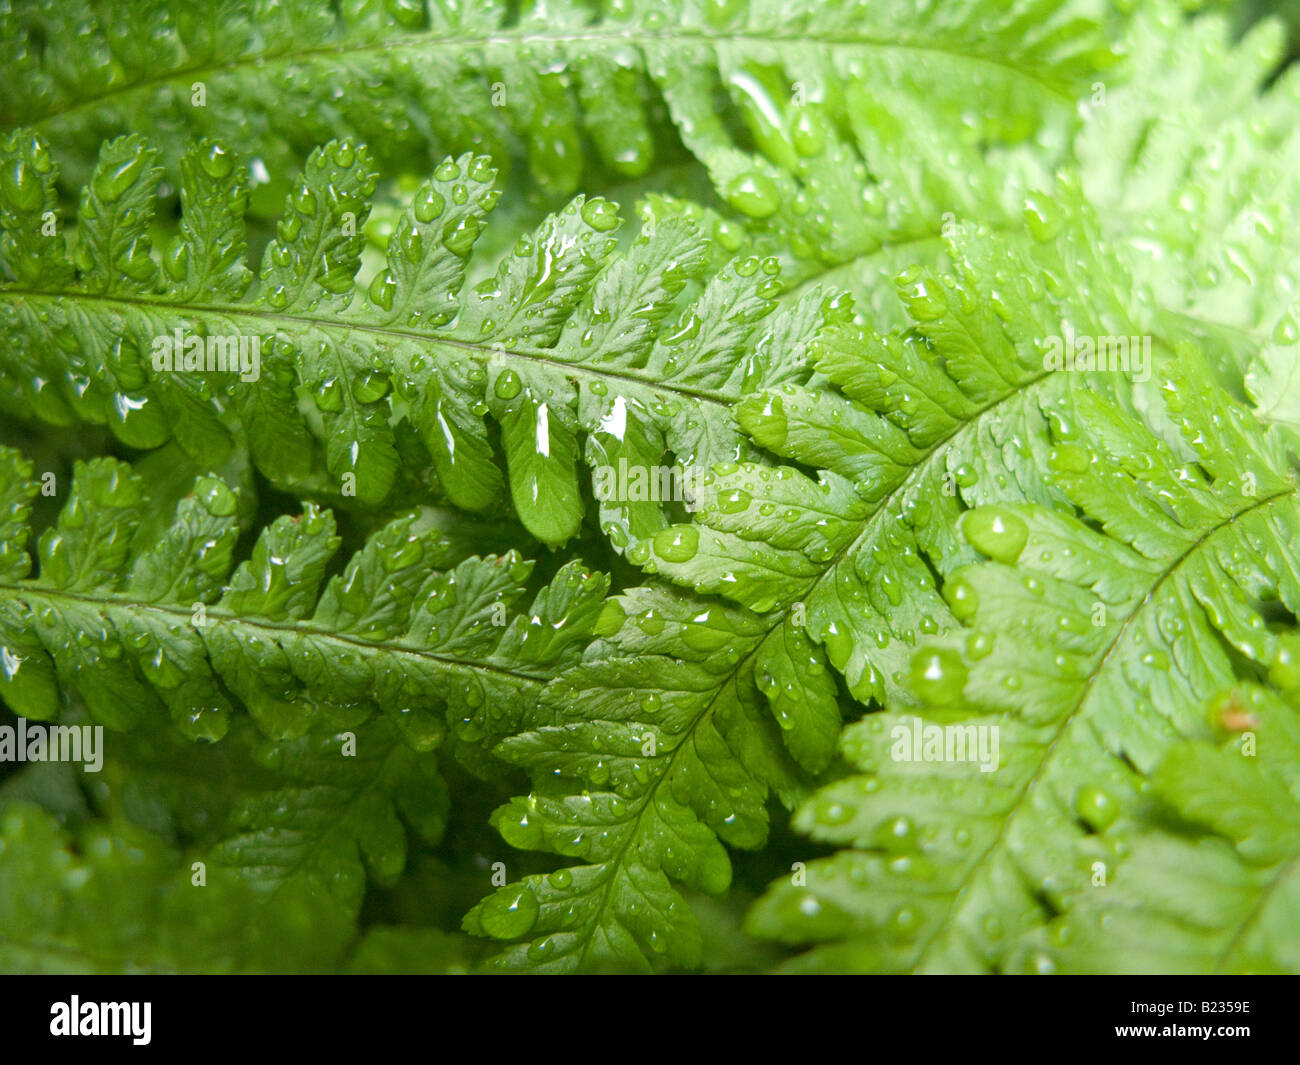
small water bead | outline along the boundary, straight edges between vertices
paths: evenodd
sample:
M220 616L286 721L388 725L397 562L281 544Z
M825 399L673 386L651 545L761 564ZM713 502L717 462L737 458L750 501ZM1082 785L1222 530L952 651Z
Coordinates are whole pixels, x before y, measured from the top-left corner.
M417 221L423 224L427 224L440 217L445 208L445 199L431 184L425 186L415 200L412 209L413 215Z
M762 174L750 172L738 176L728 183L723 192L724 197L733 208L754 219L761 220L772 216L780 208L780 193L775 183L769 178Z
M233 158L225 149L214 143L206 143L198 154L199 165L210 178L217 180L227 177L233 169Z
M607 200L600 198L595 198L584 203L581 209L581 216L584 222L599 232L610 232L620 224L620 219L617 205Z
M442 240L445 247L454 254L462 258L466 257L472 249L480 233L480 222L473 214L462 217L449 220L443 229Z
M423 236L417 228L404 228L400 232L401 251L407 261L413 265L418 265L423 259Z
M313 398L318 408L323 411L330 412L337 412L342 410L344 405L342 386L336 377L326 377L318 382L313 390Z
M497 172L489 156L476 156L471 161L466 173L470 180L480 184L489 184L495 181Z
M890 919L889 924L891 929L898 937L908 937L920 927L921 919L917 910L911 906L904 905L895 910Z
M996 506L989 506L966 512L961 518L959 527L963 535L972 546L995 561L1010 563L1018 558L1028 538L1028 527L1022 518L1008 508Z
M356 160L356 151L351 142L344 140L335 143L331 155L337 166L347 169L353 166Z
M502 889L484 901L478 915L481 926L488 935L498 939L513 939L524 935L531 930L536 922L540 908L535 895L525 885L517 885Z
M297 240L301 232L302 224L302 217L295 213L291 213L284 216L276 225L277 236L282 244L290 244ZM382 245L386 244L387 236L381 233L375 233L376 243ZM367 233L374 232L367 226Z
M391 273L385 272L375 276L369 287L369 296L372 302L386 311L392 309L398 283Z
M993 639L988 633L976 631L969 634L964 643L965 655L972 661L978 661L988 656L993 651Z
M952 703L960 699L968 678L968 672L959 654L946 648L933 649L923 649L915 653L910 661L909 674L912 688L923 701L936 706Z
M812 108L803 108L797 113L791 126L791 140L796 152L801 156L810 157L818 155L823 151L826 141L825 123Z
M1051 240L1060 231L1063 217L1060 207L1051 200L1035 195L1026 200L1024 215L1027 224L1034 238L1041 243Z
M1279 639L1268 673L1269 682L1283 691L1292 692L1300 689L1300 640L1288 633Z
M635 619L637 626L648 635L657 636L664 630L666 622L651 610L637 615Z
M978 594L972 585L963 577L956 577L949 581L944 591L953 615L958 621L966 621L973 617L978 610L979 602Z
M1272 334L1272 340L1278 345L1292 345L1300 341L1300 326L1292 314L1288 313L1282 316L1277 323Z
M97 168L91 182L92 192L100 199L110 203L115 202L122 197L134 182L144 174L150 155L142 150L135 150L128 158L114 165L103 160Z
M389 393L390 381L387 375L376 371L367 371L354 378L352 385L352 394L358 402L367 403L376 402Z
M1092 785L1086 785L1079 790L1075 800L1075 814L1096 833L1105 832L1117 819L1121 811L1118 803L1107 791Z
M695 526L673 526L661 530L656 534L653 541L655 554L666 561L674 563L685 563L694 558L698 550L699 532Z
M499 399L510 400L518 396L522 390L522 382L514 371L506 370L497 377L493 387L494 392Z
M872 843L885 851L896 854L915 850L917 843L916 825L908 815L901 814L879 824L872 834Z
M743 512L748 508L752 500L751 494L739 487L722 493L717 498L717 509L723 514L734 514Z

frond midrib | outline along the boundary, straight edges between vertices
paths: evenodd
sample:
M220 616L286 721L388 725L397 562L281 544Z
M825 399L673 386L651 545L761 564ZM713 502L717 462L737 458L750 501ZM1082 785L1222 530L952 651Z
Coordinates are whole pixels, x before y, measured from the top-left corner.
M161 295L155 297L95 293L72 289L59 291L0 288L0 299L11 296L24 300L43 301L55 304L71 300L145 309L153 313L195 317L214 315L288 324L342 334L342 338L358 333L391 338L395 341L443 345L487 358L498 356L543 364L552 369L597 380L625 381L636 386L716 406L725 414L742 395L661 382L652 377L623 369L596 367L547 356L550 348L509 348L491 343L477 343L443 334L366 323L341 314L330 316L284 313L250 304L202 303L191 300L176 302Z
M435 662L449 671L473 675L482 673L508 679L529 690L539 689L551 678L545 673L511 669L486 663L471 662L452 656L390 642L367 641L360 637L319 628L307 622L277 622L266 619L251 620L214 606L206 608L207 626L226 624L235 629L251 629L265 632L289 634L328 642L361 652L394 654ZM131 599L126 596L113 594L93 595L46 587L32 582L0 583L0 595L24 600L35 597L78 604L96 609L150 612L179 620L188 627L194 613L187 607Z
M900 483L882 497L875 509L863 519L861 531L828 562L824 571L810 582L799 598L806 598L824 580L835 571L844 557L859 545L872 529L874 520L885 513L893 499L906 491L923 472L951 439L976 425L986 413L1012 398L1023 396L1033 387L1054 375L1053 371L1046 371L1023 382L1020 387L1008 391L978 410L969 418L933 444L921 460L914 465ZM728 685L736 683L747 666L784 622L785 611L776 611L774 623L755 639L752 649L739 659L734 667L722 676L706 704L694 718L683 734L682 741L673 748L663 772L656 778L632 816L628 839L608 862L614 868L628 850L645 811L670 773L677 755L686 745L698 726L712 711L719 698ZM603 888L600 913L604 912L614 876ZM590 942L584 943L580 960L585 960Z
M1073 707L1063 717L1032 773L1005 815L997 836L971 864L944 912L943 920L936 923L935 930L917 949L911 969L916 971L930 949L951 926L950 919L978 873L985 868L1007 838L1012 823L1049 766L1060 742L1064 739L1071 725L1080 719L1095 689L1095 682L1135 620L1186 561L1234 522L1259 509L1296 496L1299 487L1293 484L1290 488L1255 501L1223 519L1189 546L1170 564L1161 570L1144 597L1134 606L1081 685L1081 694Z
M1020 77L1067 104L1073 99L1063 85L1052 82L1044 71L1029 63L1018 65L997 54L971 55L971 42L963 42L961 49L951 42L897 39L868 34L834 31L822 35L801 31L790 33L657 31L599 26L560 34L527 30L439 37L433 33L401 35L382 42L326 44L270 54L251 52L223 62L208 62L179 68L109 89L94 97L28 115L20 122L39 125L82 110L90 109L132 93L144 94L165 82L194 78L208 78L250 69L263 70L275 66L290 66L325 58L350 57L436 47L452 52L500 46L515 48L559 44L645 47L666 42L690 46L731 47L811 44L830 49L858 48L940 55L950 63L993 67Z

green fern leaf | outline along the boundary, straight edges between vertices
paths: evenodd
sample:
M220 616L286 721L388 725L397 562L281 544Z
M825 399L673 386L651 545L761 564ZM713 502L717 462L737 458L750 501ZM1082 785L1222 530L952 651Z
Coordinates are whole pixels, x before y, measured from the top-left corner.
M1120 296L1123 284L1095 291L1087 279L1122 269L1098 251L1094 221L1066 189L1062 204L1039 198L1033 218L1052 211L1056 232L1016 243L968 232L955 277L915 271L899 282L915 326L904 335L874 336L846 322L824 331L814 344L814 363L845 395L785 385L745 400L737 418L759 445L822 472L816 480L797 469L735 463L716 466L693 523L671 526L629 551L629 558L680 583L733 600L731 604L652 586L615 599L584 662L552 682L540 716L498 749L533 772L534 793L499 810L495 822L508 842L590 862L503 887L467 916L466 928L503 939L532 938L497 957L496 965L545 969L690 965L699 957L694 923L670 880L715 893L728 884L730 866L723 846L758 847L765 840L768 791L789 800L832 760L842 713L833 669L860 702L913 700L908 674L919 641L956 623L936 578L978 556L953 535L962 504L1009 497L1050 504L1061 496L1037 471L1051 448L1044 411L1066 403L1077 378L1048 370L1036 338L1053 335L1069 320L1082 332L1137 331ZM1090 388L1127 393L1123 374L1084 375ZM1044 272L1060 273L1057 283L1039 283Z
M1256 685L1243 685L1210 706L1217 742L1189 741L1172 745L1153 772L1146 797L1158 814L1126 828L1127 854L1105 889L1079 896L1066 914L1045 931L1041 944L1026 944L1027 966L1044 965L1073 972L1290 973L1300 966L1294 919L1298 904L1295 872L1300 843L1295 767L1300 761L1300 741L1294 700ZM1294 669L1294 639L1283 670ZM1179 869L1178 880L1170 882L1169 869Z
M235 876L215 873L204 887L193 887L191 867L156 837L128 823L92 821L74 830L64 830L51 813L29 804L11 804L0 811L0 971L8 973L88 973L155 972L308 971L331 964L316 948L313 931L286 934L288 924L274 937L250 925L249 914L256 911L255 895Z
M448 799L433 756L414 752L393 724L380 718L349 734L313 734L288 742L267 741L241 722L221 744L198 748L167 732L114 738L93 789L100 816L77 812L72 831L61 832L47 814L22 801L14 779L0 793L0 906L5 932L0 938L0 971L65 971L193 971L288 972L337 970L353 946L366 879L391 886L405 864L408 826L426 842L437 842L445 825ZM48 775L69 770L59 763L35 763L23 775Z
M212 9L177 10L159 0L121 0L108 4L28 3L2 16L0 123L35 126L62 147L62 161L77 183L87 179L99 141L138 129L153 128L170 159L193 136L219 137L276 173L287 173L317 144L336 137L381 144L384 166L431 165L444 154L474 151L504 159L508 143L520 144L538 181L552 193L570 194L596 159L616 175L642 175L667 145L653 133L665 102L685 143L707 162L736 142L726 118L745 126L777 166L808 155L830 125L850 115L874 162L887 161L903 114L927 127L926 150L887 168L905 181L961 173L959 161L929 164L941 152L1025 138L1051 114L1070 113L1074 100L1113 59L1106 45L1106 19L1092 3L1022 0L1014 4L966 3L919 11L913 4L842 1L820 5L663 3L636 2L613 9L579 0L539 5L425 3L333 6L304 0L283 6L244 0ZM729 181L723 189L735 203L765 209L768 179L756 173L748 185ZM978 85L984 104L976 113L968 108L970 84ZM799 98L797 113L780 115L792 93ZM871 96L842 91L845 85L871 86ZM718 115L717 98L728 99L734 115Z
M199 459L223 453L231 435L246 440L258 468L274 482L293 489L312 473L312 436L322 441L339 496L374 503L390 494L398 468L397 427L407 423L419 432L442 488L454 504L478 511L496 504L502 479L486 416L499 426L512 500L525 527L545 543L560 544L577 534L584 511L579 464L652 467L702 465L740 455L745 447L730 420L730 406L754 389L808 376L794 355L827 321L844 320L849 310L812 292L779 312L777 263L742 255L708 278L710 243L687 218L652 216L625 256L612 253L617 211L607 201L578 199L519 241L490 277L468 288L466 259L498 194L485 158L444 161L404 212L389 243L386 264L358 294L354 288L373 173L365 150L337 141L314 153L263 257L259 283L252 287L239 255L245 188L232 159L213 143L195 146L186 157L185 216L160 273L150 268L147 211L158 177L150 147L134 136L109 143L90 186L73 259L87 272L79 282L26 259L3 262L12 282L0 287L0 312L15 341L0 363L25 390L32 412L59 425L81 420L108 424L128 446L155 447L172 436ZM7 155L23 178L22 193L0 194L0 224L16 250L28 248L35 219L21 204L53 195L53 170L41 142L13 137ZM659 506L613 499L602 510L607 532L623 546L668 524ZM108 287L108 260L139 263Z
M216 478L202 478L177 508L175 520L160 541L144 543L132 535L136 515L149 505L144 482L119 461L98 459L78 466L69 497L54 526L43 533L37 546L40 576L25 580L27 527L19 521L5 527L4 557L11 562L0 593L0 685L7 703L28 718L48 720L60 710L59 688L78 693L94 720L117 730L169 716L192 736L212 739L225 733L236 698L271 736L301 736L318 720L349 728L382 706L420 749L437 744L446 732L442 711L472 742L504 733L557 668L573 658L595 621L607 581L570 561L524 613L517 612L533 565L515 554L453 562L439 528L418 512L399 517L376 532L337 575L325 578L339 541L331 514L309 504L300 517L281 517L263 530L249 557L234 567L237 500ZM20 507L36 493L29 465L7 449L0 453L0 479Z
M1080 514L1032 503L976 507L960 520L964 538L992 560L951 573L943 593L966 629L917 652L914 687L929 706L920 716L897 712L869 716L846 731L843 751L862 774L827 786L797 817L798 826L820 840L852 848L809 865L806 885L775 887L752 915L751 929L792 942L817 943L799 967L938 971L1052 967L1052 953L1024 950L1050 918L1092 891L1097 868L1113 867L1132 842L1110 826L1138 813L1142 784L1180 738L1209 738L1209 720L1198 708L1245 673L1272 666L1294 637L1271 630L1263 603L1296 601L1292 546L1297 532L1296 481L1284 447L1210 381L1210 373L1188 348L1168 371L1164 402L1143 418L1095 392L1084 392L1059 413L1050 470ZM915 720L924 727L999 728L1000 765L986 775L967 761L898 757L903 735Z
M1278 70L1286 48L1281 26L1269 20L1258 24L1241 41L1233 41L1227 20L1210 16L1188 21L1164 4L1141 11L1131 28L1133 54L1145 56L1123 85L1111 89L1102 104L1090 107L1073 149L1082 166L1084 192L1106 222L1111 240L1135 249L1129 261L1140 280L1150 285L1161 310L1159 330L1171 343L1186 337L1207 350L1235 376L1246 368L1246 386L1263 418L1296 429L1300 387L1294 371L1300 330L1294 292L1300 224L1296 178L1300 141L1293 121L1300 98L1300 77L1295 69Z

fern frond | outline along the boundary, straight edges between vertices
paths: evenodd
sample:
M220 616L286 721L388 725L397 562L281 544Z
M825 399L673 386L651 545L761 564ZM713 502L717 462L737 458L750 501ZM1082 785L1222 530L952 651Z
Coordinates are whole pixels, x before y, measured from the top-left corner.
M646 569L704 593L721 595L773 620L794 613L806 618L805 628L861 701L902 698L910 650L918 639L952 624L934 579L970 556L953 531L963 506L1006 497L1048 502L1060 497L1040 473L1049 445L1044 412L1063 400L1082 377L1090 388L1123 393L1129 384L1126 373L1054 373L1048 362L1048 341L1066 330L1085 335L1140 335L1145 312L1132 300L1123 264L1111 254L1090 211L1064 182L1057 198L1038 195L1025 211L1030 231L1015 237L964 227L950 249L952 274L917 268L900 275L895 288L913 324L908 331L881 335L847 323L823 332L814 344L810 359L836 390L787 383L746 398L736 411L739 425L762 449L799 465L774 471L743 463L715 470L711 501L690 525L672 525L628 556ZM819 470L815 482L799 469Z
M1297 429L1300 425L1300 383L1295 374L1300 311L1296 306L1295 279L1300 269L1300 136L1294 119L1300 104L1300 71L1291 66L1278 73L1287 43L1281 25L1271 20L1256 25L1242 40L1234 40L1227 19L1207 16L1185 21L1173 5L1154 4L1140 10L1131 28L1133 54L1142 56L1123 85L1110 89L1102 106L1089 107L1073 150L1081 169L1085 193L1106 221L1110 239L1137 252L1129 258L1137 278L1150 286L1162 310L1158 330L1172 343L1186 337L1205 349L1235 375L1246 368L1246 386L1263 418Z
M180 11L158 0L118 0L111 4L46 0L9 9L0 20L0 123L35 126L60 145L61 160L77 183L86 180L100 140L152 127L171 159L192 136L216 136L278 173L288 173L316 144L338 137L381 145L384 166L430 166L444 155L472 151L502 159L518 143L544 188L567 196L597 158L614 174L642 175L666 146L653 132L666 102L683 140L703 158L737 141L730 125L744 125L777 163L812 143L823 111L841 123L849 113L868 139L888 141L898 126L887 116L944 115L955 138L926 141L934 154L955 146L1022 138L1034 132L1046 111L1069 112L1075 98L1109 62L1103 5L1069 0L1020 0L1007 6L979 0L918 10L914 4L840 0L824 4L661 2L641 0L615 7L581 0L542 4L420 2L337 6L306 0L277 6L248 0ZM786 122L771 115L795 92L806 109ZM727 184L734 200L760 204L740 186ZM862 85L871 95L841 96L844 85ZM715 101L721 97L737 113L720 119ZM969 108L971 86L983 100L979 110ZM907 177L930 168L908 163Z
M11 972L235 971L288 972L337 970L353 946L366 881L390 885L405 866L408 827L426 842L437 842L445 826L448 798L433 755L415 753L392 722L379 718L348 734L313 733L293 741L267 742L243 718L220 744L196 748L166 731L111 740L93 792L102 815L79 814L68 832L16 796L11 782L0 795L0 970ZM57 763L34 763L25 773L79 772Z
M0 808L0 945L0 971L8 973L96 973L205 970L215 972L246 969L275 970L277 962L291 970L312 947L308 937L285 937L260 944L244 936L251 894L236 877L215 877L206 889L190 887L191 872L176 853L151 834L129 824L91 821L79 830L64 830L52 814L34 805L17 803Z
M466 915L465 929L501 940L528 939L507 949L489 963L495 967L543 972L638 971L699 964L700 937L693 914L672 880L715 895L729 886L732 866L720 839L739 847L759 847L767 834L766 798L771 788L790 801L800 790L799 778L747 673L764 623L739 608L705 604L673 588L635 588L611 604L611 613L582 663L555 683L527 722L530 728L497 747L498 756L528 767L535 779L534 792L499 809L491 820L507 842L522 849L545 850L585 862L501 887ZM624 610L640 621L623 620Z
M911 699L908 673L918 642L957 623L937 587L939 578L976 555L954 532L963 504L1008 497L1049 504L1061 496L1037 471L1051 446L1044 411L1064 403L1076 388L1127 393L1122 374L1053 374L1038 342L1071 322L1079 332L1134 333L1120 265L1107 258L1087 210L1064 188L1060 202L1039 198L1031 215L1040 238L1013 242L975 231L953 250L956 276L910 272L898 286L915 324L906 334L875 336L845 322L817 338L814 363L844 394L785 386L756 395L739 406L738 421L759 445L821 473L736 463L714 467L709 501L690 524L670 526L627 553L644 568L732 602L651 586L616 598L583 662L551 683L541 711L498 751L533 772L534 793L501 809L495 821L509 843L590 862L504 887L467 917L467 928L505 939L532 938L498 956L498 965L547 969L691 965L699 950L693 922L671 880L716 893L729 883L730 866L723 846L757 847L765 840L768 790L788 801L831 761L842 717L836 670L859 701Z
M1246 683L1218 698L1207 709L1216 739L1176 743L1161 758L1143 795L1150 811L1148 817L1114 828L1125 839L1126 854L1105 887L1080 894L1067 913L1045 930L1040 943L1027 943L1021 967L1073 972L1212 973L1294 973L1300 966L1300 951L1295 916L1300 906L1297 870L1300 866L1300 796L1295 768L1300 762L1300 736L1294 692L1295 638L1270 675L1286 674L1281 691Z
M309 504L300 517L280 517L262 531L249 556L235 565L237 499L216 478L200 478L160 540L133 537L136 516L149 507L145 482L119 461L105 458L78 465L67 503L37 544L39 576L29 578L28 527L21 512L38 491L30 465L8 449L0 452L0 482L18 517L5 525L0 580L0 695L20 714L45 721L60 711L62 690L78 694L93 720L118 730L171 717L190 736L213 739L225 734L232 711L240 702L269 736L297 737L322 720L338 728L354 726L382 706L418 749L435 745L446 733L443 710L470 741L505 733L550 677L577 654L599 611L607 580L570 561L523 613L518 609L532 565L515 553L453 562L437 529L417 512L399 517L374 534L337 575L325 578L339 543L331 513Z
M916 653L912 684L929 708L918 717L897 711L869 716L846 731L843 751L861 773L825 787L798 815L797 824L815 838L850 848L808 866L806 884L776 886L752 915L752 930L791 942L818 943L799 963L800 968L906 971L997 970L1051 960L1023 949L1052 917L1095 889L1097 872L1118 867L1134 842L1111 826L1137 815L1146 779L1180 739L1208 739L1211 724L1201 708L1212 695L1275 665L1295 639L1296 580L1293 549L1300 529L1296 476L1284 445L1216 385L1195 352L1187 348L1167 368L1163 396L1144 417L1094 392L1081 393L1058 416L1049 469L1077 513L1032 503L975 507L960 519L964 538L990 560L951 573L943 594L965 628ZM913 718L925 725L998 728L1001 763L987 775L969 761L903 759L899 729L914 729Z
M207 872L236 875L256 896L252 917L269 932L286 924L314 927L317 951L324 959L341 957L354 936L366 886L391 887L405 868L409 834L422 844L438 844L448 821L449 797L435 755L415 750L392 720L380 716L346 732L315 730L295 740L273 741L261 736L246 718L239 718L221 743L195 748L177 734L140 731L112 738L95 784L94 803L101 816L125 816L203 861Z
M577 532L585 509L578 467L607 465L690 466L739 457L744 446L730 419L730 406L759 387L808 377L800 352L825 322L847 320L849 307L812 292L778 312L775 300L781 289L776 261L740 255L710 277L711 243L686 217L650 218L625 255L613 251L618 212L608 201L577 199L523 237L481 284L466 286L467 257L498 195L487 159L468 156L443 162L404 213L388 246L386 265L361 293L354 290L367 204L375 179L366 150L338 141L315 151L264 255L256 286L242 260L243 170L216 144L196 145L186 156L181 230L158 269L149 253L150 209L159 178L155 152L137 136L109 142L84 197L71 268L61 237L35 238L55 196L48 148L38 139L15 133L2 152L13 184L0 187L0 228L14 236L0 248L0 317L13 338L0 364L25 390L32 410L47 420L107 422L129 446L154 447L172 436L199 457L221 453L232 434L247 444L259 468L275 483L296 488L311 472L312 436L322 441L338 492L372 503L387 497L398 469L394 424L405 421L419 431L444 492L458 506L478 511L496 504L503 481L487 418L499 428L511 497L525 527L548 544L563 543ZM203 358L205 337L260 344L260 377L201 364L179 373L166 359L167 344L179 366L193 343ZM650 535L668 523L656 503L614 500L600 518L619 545Z

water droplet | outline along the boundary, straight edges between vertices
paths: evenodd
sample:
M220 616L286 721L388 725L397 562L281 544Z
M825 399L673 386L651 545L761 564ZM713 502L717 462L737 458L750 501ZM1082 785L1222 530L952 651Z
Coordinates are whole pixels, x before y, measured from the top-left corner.
M729 182L723 193L725 198L731 206L752 218L760 220L769 217L776 212L780 205L780 195L776 184L769 178L761 174L751 172L740 175Z
M970 544L985 555L999 562L1012 563L1018 558L1028 538L1028 527L1022 518L1009 509L997 506L986 506L970 511L962 516L959 527L963 535Z
M515 371L507 370L499 375L494 384L494 393L503 400L510 400L519 395L522 389L522 383Z
M525 935L535 925L539 912L539 904L531 890L523 885L514 885L500 890L485 901L479 913L480 924L487 934L497 939L512 939Z
M1075 802L1075 812L1082 821L1091 827L1094 832L1103 832L1115 822L1120 813L1120 806L1109 793L1093 785L1086 785L1078 791Z
M620 222L617 205L601 198L595 198L584 203L581 209L581 218L590 226L599 232L607 232L616 228Z
M936 706L949 705L960 700L968 677L967 670L960 656L956 652L946 649L922 649L913 655L909 669L912 688L923 701Z
M653 543L655 554L666 561L674 563L686 563L697 555L699 535L698 530L695 526L671 526L656 533Z

